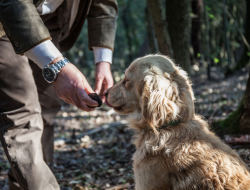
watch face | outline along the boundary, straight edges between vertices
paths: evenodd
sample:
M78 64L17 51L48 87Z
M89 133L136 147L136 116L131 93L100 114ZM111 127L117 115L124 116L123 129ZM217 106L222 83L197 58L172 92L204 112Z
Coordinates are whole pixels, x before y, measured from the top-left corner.
M49 82L53 82L55 79L56 75L54 71L52 69L48 68L44 68L43 71L43 75L46 81Z

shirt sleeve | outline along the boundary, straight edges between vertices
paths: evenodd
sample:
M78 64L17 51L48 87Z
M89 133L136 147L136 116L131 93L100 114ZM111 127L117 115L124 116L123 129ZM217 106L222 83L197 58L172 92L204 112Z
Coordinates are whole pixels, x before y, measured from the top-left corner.
M93 47L94 54L95 64L99 63L100 62L110 62L108 63L112 64L112 59L113 51L111 49L102 47Z
M26 56L35 63L42 69L56 58L62 55L60 52L50 40L48 40L38 45L24 53L25 55ZM111 65L112 63L112 58L113 52L112 50L108 48L98 47L93 47L95 62L95 64L101 62L109 62Z
M44 67L50 63L56 58L62 55L60 52L51 41L52 40L47 40L27 51L23 54L26 56L35 63L41 68L43 69Z

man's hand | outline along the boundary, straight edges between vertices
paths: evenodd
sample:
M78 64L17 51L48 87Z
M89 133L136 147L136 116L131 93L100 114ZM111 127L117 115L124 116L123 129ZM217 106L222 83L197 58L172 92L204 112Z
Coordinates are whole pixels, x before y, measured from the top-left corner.
M80 109L86 111L92 111L95 109L93 108L89 108L87 105L94 107L98 107L98 103L90 98L88 95L90 93L94 93L94 92L88 83L85 77L84 76L73 64L69 63L61 69L56 80L53 84L54 87L57 94L59 98L68 103L74 105Z
M113 86L113 79L110 68L110 63L106 62L100 62L96 64L96 69L95 80L96 78L95 85L95 92L99 95L103 102L105 101L105 97L103 93L105 90Z

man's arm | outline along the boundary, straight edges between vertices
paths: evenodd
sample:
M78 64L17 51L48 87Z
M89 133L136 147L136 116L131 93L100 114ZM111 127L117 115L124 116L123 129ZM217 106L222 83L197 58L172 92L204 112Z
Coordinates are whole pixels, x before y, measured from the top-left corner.
M116 23L118 12L118 5L116 0L103 0L101 1L97 0L93 0L90 9L87 19L88 19L88 27L89 45L89 49L91 49L94 47L105 47L111 49L113 52L114 48L114 45L116 29Z
M49 33L38 13L34 4L32 0L24 0L20 1L14 0L0 0L0 21L17 54L27 54L28 57L40 63L38 64L41 68L46 65L55 63L63 59L60 53L54 45L49 41L51 38ZM93 108L89 108L87 105L95 107L99 104L88 97L88 93L92 93L93 91L83 74L72 64L69 64L62 68L62 69L53 85L58 96L65 101L76 106L81 109L87 111L93 111ZM51 52L45 53L47 52L42 50L47 45L54 48L54 53L50 54Z
M94 54L96 67L96 77L95 88L95 92L99 94L104 102L104 98L103 94L104 90L112 86L113 84L113 80L110 68L110 64L112 64L112 54L114 49L114 45L116 29L116 23L118 12L118 5L116 0L105 0L101 1L93 0L88 16L88 27L89 45L89 49L94 50Z
M11 42L16 53L18 54L22 54L37 45L47 40L51 39L50 35L48 30L44 24L34 5L32 0L24 0L20 1L14 0L0 0L0 21L2 24L4 30Z

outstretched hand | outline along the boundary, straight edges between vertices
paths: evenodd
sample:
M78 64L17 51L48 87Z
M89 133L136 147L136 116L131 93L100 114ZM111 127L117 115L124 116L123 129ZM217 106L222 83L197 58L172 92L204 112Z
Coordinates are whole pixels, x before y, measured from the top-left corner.
M110 63L106 62L100 62L96 64L96 69L95 80L96 78L95 85L95 92L99 95L103 102L105 101L104 91L109 88L113 86L114 83L110 67Z
M59 74L56 80L53 84L55 90L59 98L68 103L74 105L80 109L86 111L92 111L95 109L87 106L97 107L98 103L90 98L88 95L90 93L94 93L94 92L87 81L85 77L73 64L69 63L61 69Z

